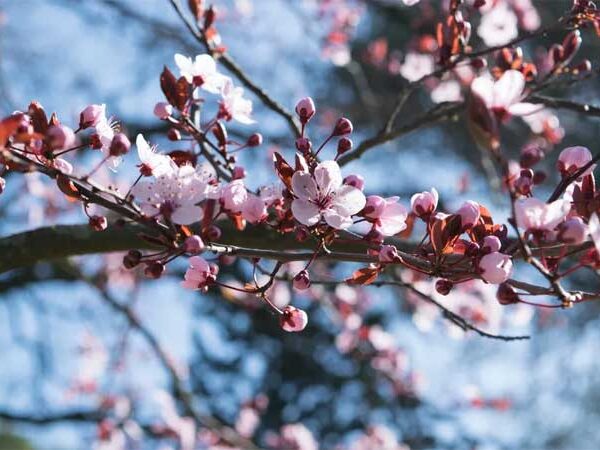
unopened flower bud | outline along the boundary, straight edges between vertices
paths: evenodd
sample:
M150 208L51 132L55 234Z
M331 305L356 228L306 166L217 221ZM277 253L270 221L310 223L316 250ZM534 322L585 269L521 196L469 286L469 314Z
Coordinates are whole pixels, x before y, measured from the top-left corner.
M170 128L167 133L167 138L171 141L177 141L181 140L181 135L180 131L174 128Z
M183 247L184 251L189 254L195 255L199 254L204 250L205 246L200 236L196 235L193 235L186 238L184 242Z
M453 287L453 283L451 281L444 279L440 279L436 281L435 288L437 292L441 295L445 296L448 295Z
M130 150L131 144L128 138L125 134L121 133L116 133L111 142L110 149L110 155L114 157L118 157L124 155Z
M342 137L339 141L338 143L337 150L337 155L341 155L348 151L352 149L353 144L352 140L346 137Z
M80 114L80 121L79 125L80 129L84 129L89 127L96 126L105 114L105 105L99 105L93 104L86 107Z
M136 250L131 250L124 256L123 261L124 268L131 269L137 266L140 262L142 257L142 253L140 251Z
M298 290L305 290L309 288L310 286L310 278L308 272L305 270L301 270L293 279L293 287Z
M312 145L311 141L307 138L297 138L295 142L296 149L301 153L305 153L309 152L312 146Z
M167 119L172 115L173 111L173 106L166 102L159 102L155 104L154 111L153 111L155 116L160 119L163 120Z
M428 191L424 191L420 193L414 194L411 198L411 208L414 214L419 217L426 219L436 210L439 198L438 191L433 187L430 192Z
M246 172L244 168L240 166L237 166L233 169L232 174L232 178L233 180L242 179L246 177Z
M307 325L308 321L308 317L305 311L296 308L292 306L286 306L283 310L280 319L280 325L283 330L290 332L298 332L303 330Z
M503 283L499 285L497 292L496 297L498 301L501 305L507 305L517 303L519 302L519 297L514 288L507 283Z
M89 218L89 223L90 227L96 231L103 231L107 228L108 224L106 216L94 215Z
M479 221L480 215L480 209L479 204L473 201L466 201L459 209L456 214L461 217L461 225L463 229L468 229L472 227Z
M300 100L296 105L295 111L299 118L302 124L306 124L314 115L316 111L314 102L311 97L307 97Z
M481 250L486 253L499 252L502 245L500 240L497 236L489 235L484 237L483 241L483 245L481 246Z
M384 240L384 235L379 231L374 228L372 228L367 235L365 235L364 239L371 243L376 245L380 245L383 244Z
M543 159L544 155L544 151L540 146L534 145L528 145L522 149L520 157L520 165L524 168L531 168L536 164Z
M164 264L163 264L159 262L155 261L147 264L146 269L145 267L144 273L147 278L156 279L160 278L164 272L165 268Z
M72 129L66 126L62 125L53 125L48 128L46 135L50 146L54 150L60 150L72 147L75 141L75 135Z
M346 135L352 133L353 129L353 126L350 120L346 118L343 117L339 119L338 120L335 126L332 134L334 137L337 136L341 136Z
M259 133L254 133L248 138L246 146L250 147L254 147L262 145L263 141L263 136Z
M364 186L364 178L360 175L355 174L351 174L344 178L343 183L346 185L352 186L360 190L363 190Z

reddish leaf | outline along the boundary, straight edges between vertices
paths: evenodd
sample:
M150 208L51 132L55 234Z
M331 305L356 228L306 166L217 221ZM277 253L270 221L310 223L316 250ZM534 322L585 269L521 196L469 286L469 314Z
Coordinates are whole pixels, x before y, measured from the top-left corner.
M435 252L439 255L445 253L448 247L452 247L454 243L458 238L462 232L460 215L451 215L443 219L438 219L434 220L430 228L430 236L432 245Z
M22 114L16 114L3 119L0 123L0 149L3 149L8 139L15 134L19 126L22 121Z
M172 106L178 107L177 82L177 80L171 71L165 66L161 74L160 79L160 83L161 89L167 100Z
M168 154L175 163L179 167L183 166L187 164L195 166L197 161L197 156L193 154L193 153L189 151L179 150L175 150L168 153Z
M200 20L203 14L204 8L203 4L203 0L188 0L188 5L190 10L196 21Z
M273 157L275 169L278 176L287 188L291 191L291 180L294 173L294 169L286 162L282 155L277 152L274 152Z
M181 77L176 81L175 92L176 97L175 100L175 105L180 111L184 110L191 96L192 91L191 86L188 82L185 77Z
M349 285L367 285L373 283L377 279L379 272L378 268L365 267L357 270L353 273L351 277L345 280Z
M56 179L57 185L60 190L66 195L69 201L74 201L80 199L80 194L77 188L73 182L65 175L59 174Z
M48 128L48 120L45 112L42 106L39 102L35 101L29 105L28 114L30 118L35 131L45 135Z
M60 122L56 113L54 112L53 112L49 120L48 125L51 126L55 126L60 125Z

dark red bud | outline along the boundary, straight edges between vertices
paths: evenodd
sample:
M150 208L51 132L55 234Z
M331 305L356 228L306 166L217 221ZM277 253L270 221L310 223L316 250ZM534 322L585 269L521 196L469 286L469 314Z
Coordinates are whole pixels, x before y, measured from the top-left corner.
M498 301L501 305L507 305L517 303L519 302L519 298L517 293L508 283L503 283L499 285L496 297Z
M346 118L343 117L339 119L338 120L334 128L332 135L335 136L341 136L352 133L353 129L353 126L350 120Z
M250 147L254 147L259 146L263 143L263 139L262 135L258 133L254 133L248 138L246 146Z
M438 280L437 280L435 285L436 291L440 294L445 296L448 295L453 287L453 283L451 281L444 279L440 279Z

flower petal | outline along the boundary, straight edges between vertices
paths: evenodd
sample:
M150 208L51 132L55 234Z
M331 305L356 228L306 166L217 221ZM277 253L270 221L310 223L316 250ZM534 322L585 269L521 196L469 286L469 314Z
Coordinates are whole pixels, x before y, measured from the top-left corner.
M186 205L175 209L171 217L172 221L177 224L184 225L188 225L197 222L201 220L203 216L203 208L196 206L190 206Z
M317 165L314 172L314 178L318 187L322 197L327 195L341 186L343 181L339 165L334 161L325 161Z
M319 222L321 216L319 208L315 205L305 200L301 199L295 199L292 203L291 207L294 217L301 223L307 226L313 226Z
M493 107L503 107L507 108L520 100L525 86L525 79L522 73L516 70L507 70L502 76L494 85L493 92L494 96Z
M298 171L293 174L292 179L292 188L295 195L301 199L306 200L318 200L318 192L317 185L315 181L311 175L307 172Z
M339 213L332 209L328 209L323 212L323 215L327 224L334 228L339 229L345 229L349 227L353 224L351 217L344 215L339 214Z
M352 186L344 185L336 192L330 208L342 215L346 216L350 216L359 212L365 207L366 201L366 197L362 191Z

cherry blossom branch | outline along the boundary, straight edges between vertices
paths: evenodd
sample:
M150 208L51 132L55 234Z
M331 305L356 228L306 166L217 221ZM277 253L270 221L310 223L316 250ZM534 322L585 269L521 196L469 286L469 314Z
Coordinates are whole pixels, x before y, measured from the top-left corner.
M28 414L15 412L7 410L0 410L0 419L15 422L21 422L36 425L46 425L61 422L90 422L94 423L100 421L104 416L101 410L90 410L72 411L66 412L41 414L36 411Z
M215 52L202 32L186 15L179 0L169 0L175 11L196 40L205 47L206 51L216 58L218 58L227 69L236 76L241 83L252 92L270 109L285 119L295 136L300 136L300 128L292 113L272 98L264 89L257 85L231 57L226 53Z
M366 152L372 148L396 139L426 126L432 125L446 120L450 120L464 109L464 103L440 103L409 123L394 129L388 130L388 124L372 137L364 140L352 151L344 155L338 159L339 165L343 166L354 160L358 159ZM390 123L394 122L395 116L391 121Z
M584 103L580 103L569 100L537 95L531 95L527 100L532 103L543 104L548 107L556 109L563 109L572 111L595 117L600 117L600 107Z

